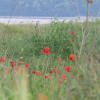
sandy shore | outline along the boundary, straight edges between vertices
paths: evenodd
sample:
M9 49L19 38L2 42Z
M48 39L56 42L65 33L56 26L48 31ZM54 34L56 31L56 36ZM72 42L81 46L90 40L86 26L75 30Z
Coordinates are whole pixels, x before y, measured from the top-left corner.
M0 23L7 24L37 24L35 23L44 24L48 24L52 22L54 20L46 19L47 20L39 19L0 19Z
M0 23L7 24L37 24L35 23L44 24L48 24L55 20L54 18L36 18L38 19L34 18L36 19L30 18L6 18L0 17ZM59 18L61 19L57 19L57 21L63 21L67 22L71 21L76 22L83 22L87 19L84 17L79 17L81 18L77 17L69 17L65 19L61 18L63 19ZM96 20L98 18L90 18L90 21ZM100 18L99 17L99 19L100 19Z

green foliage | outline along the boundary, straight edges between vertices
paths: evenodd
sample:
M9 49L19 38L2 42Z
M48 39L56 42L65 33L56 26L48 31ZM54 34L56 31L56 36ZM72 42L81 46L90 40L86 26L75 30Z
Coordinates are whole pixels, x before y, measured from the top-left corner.
M51 24L47 25L13 25L6 26L4 25L0 25L0 56L2 56L6 57L5 63L1 62L0 63L0 100L40 100L38 95L44 94L47 98L47 100L99 100L100 98L100 72L99 68L100 64L97 60L97 59L98 58L93 55L97 52L99 56L100 53L100 45L99 47L100 39L100 30L99 25L100 27L100 21L96 22L90 22L88 23L88 27L86 29L86 23L75 23L71 22L67 23L63 22L52 22ZM15 62L15 66L17 66L20 70L20 68L24 68L26 62L29 62L29 68L24 70L26 71L25 72L13 70L11 69L8 73L4 72L12 65L10 63L13 58ZM52 54L50 55L43 55L43 47L49 47ZM80 59L78 59L78 54L80 53L80 49L82 42L83 38L83 34L84 30L86 32L85 37L85 41L83 45L80 57ZM70 61L69 59L69 55L70 53L74 53L76 57L75 62ZM58 74L52 73L53 74L48 73L51 68L54 72L54 69L58 68L59 72ZM64 72L66 76L66 80L63 80L63 83L59 83L58 80L62 80L61 75ZM37 71L41 71L41 75L36 75L32 73L32 70ZM66 66L71 66L71 72L66 72L65 69ZM46 79L45 80L44 75L49 75L51 79ZM19 65L18 62L23 60L24 64L24 65ZM58 60L59 56L60 58L61 56L62 60L60 63ZM73 30L75 33L73 36L71 33ZM72 38L76 39L74 40L76 41L72 42ZM8 56L12 56L9 60ZM92 59L89 62L88 59Z
M67 24L68 23L60 22L52 22L51 24L46 26L42 26L38 25L29 27L30 26L24 26L24 30L22 25L21 28L17 26L8 26L7 28L5 27L4 31L6 35L2 35L1 41L0 43L2 50L1 48L2 55L11 55L15 57L19 57L23 56L24 58L32 56L35 56L33 55L40 57L38 56L42 55L43 49L43 47L49 47L52 54L56 56L60 56L66 58L68 57L71 52L74 52L74 46L72 40L72 38L78 39L77 38L76 36L73 37L71 34L71 32L77 30L77 28L75 28L74 24L71 23L71 22ZM81 31L81 27L80 30L78 31Z

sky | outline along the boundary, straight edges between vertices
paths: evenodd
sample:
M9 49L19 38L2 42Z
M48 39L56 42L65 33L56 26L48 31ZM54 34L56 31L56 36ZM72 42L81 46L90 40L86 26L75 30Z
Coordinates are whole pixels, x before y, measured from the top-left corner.
M86 14L86 0L0 0L0 16L54 16L63 17L76 16L80 15L81 16L85 16ZM94 3L89 5L90 7L90 16L99 16L100 14L100 0L94 0Z

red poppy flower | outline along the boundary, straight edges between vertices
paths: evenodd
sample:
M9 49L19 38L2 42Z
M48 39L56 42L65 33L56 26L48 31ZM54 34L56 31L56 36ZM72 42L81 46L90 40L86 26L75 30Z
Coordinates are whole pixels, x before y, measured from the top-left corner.
M76 34L74 33L76 32L72 32L72 35Z
M33 70L32 73L35 74L37 72Z
M65 70L68 72L72 71L71 70L71 68L72 67L69 66L65 67Z
M19 68L15 66L14 69L14 70L18 71L19 69Z
M66 75L63 73L61 76L63 80L66 80Z
M25 67L28 68L29 66L28 62L27 64L26 62Z
M19 68L19 72L24 73L25 73L25 68Z
M51 70L49 70L49 73L52 74L54 72Z
M19 65L22 65L24 63L21 61L20 60Z
M74 61L75 59L75 55L74 54L70 54L70 58L69 56L70 60Z
M8 74L9 72L8 68L7 70L6 68L4 71L5 74Z
M91 62L91 58L88 58L88 61Z
M76 39L72 38L72 42L76 41L74 40Z
M51 48L43 48L43 54L51 54L50 49Z
M38 96L38 99L41 100L48 100L46 95L44 95L40 93Z
M93 55L97 57L98 55L98 53L96 53Z
M5 61L5 57L1 57L1 62L4 62Z
M61 56L59 59L58 57L58 61L61 62L62 60Z
M54 70L54 73L58 73L59 72L57 68Z
M8 57L11 58L11 56Z
M58 81L61 85L63 83L62 80L58 80Z
M51 77L49 75L45 75L45 78L48 79Z
M14 60L11 61L11 66L14 67Z
M40 71L36 71L37 76L38 75L41 75L41 72Z

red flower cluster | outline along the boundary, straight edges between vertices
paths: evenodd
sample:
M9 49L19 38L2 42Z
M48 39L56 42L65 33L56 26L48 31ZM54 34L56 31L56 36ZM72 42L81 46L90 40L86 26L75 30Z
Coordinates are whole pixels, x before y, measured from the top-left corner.
M45 75L45 78L48 79L51 77L49 75Z
M43 54L51 54L50 49L51 48L43 48Z
M38 100L48 100L46 95L40 93L38 96Z
M39 71L34 71L33 69L32 73L40 76L41 74L41 72Z

